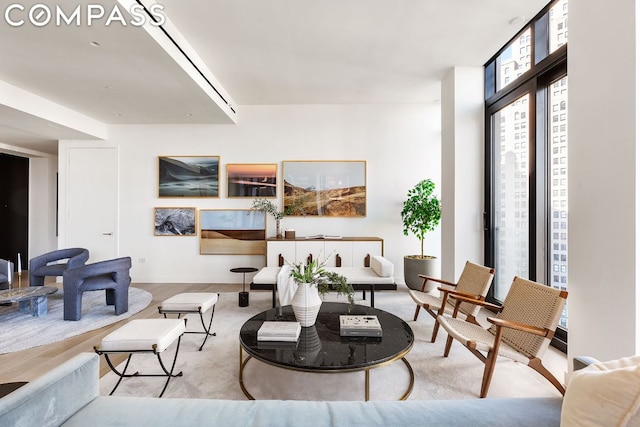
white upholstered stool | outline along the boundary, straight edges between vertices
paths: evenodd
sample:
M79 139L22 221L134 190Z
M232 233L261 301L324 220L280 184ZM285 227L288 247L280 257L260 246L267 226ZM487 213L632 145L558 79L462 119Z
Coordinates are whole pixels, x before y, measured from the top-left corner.
M134 319L104 337L99 345L94 347L95 352L100 355L104 354L107 362L112 371L118 375L119 379L109 395L113 394L123 379L127 377L168 377L159 397L163 396L171 377L182 376L182 372L173 374L178 354L181 338L186 329L186 319ZM156 354L164 374L141 374L137 372L130 374L126 372L133 354L141 352L151 352ZM177 344L173 361L170 370L165 367L160 354L177 340ZM128 353L129 355L123 370L119 372L108 357L113 353Z
M212 322L216 304L218 300L219 294L215 293L181 293L173 296L162 302L161 306L158 307L159 313L167 317L167 314L177 314L179 319L182 314L193 313L199 314L202 326L204 331L187 331L184 333L202 334L206 335L199 349L201 351L209 336L215 336L217 333L211 333ZM207 328L203 315L211 308L211 315Z

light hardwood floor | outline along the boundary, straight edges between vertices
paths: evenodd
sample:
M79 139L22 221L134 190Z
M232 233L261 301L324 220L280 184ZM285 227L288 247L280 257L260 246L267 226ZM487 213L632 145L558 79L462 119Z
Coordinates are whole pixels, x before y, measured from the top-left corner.
M22 351L0 355L0 383L23 381L30 381L48 371L76 354L83 352L92 352L94 345L98 344L105 335L119 327L130 319L143 318L155 318L159 316L157 307L164 300L180 292L239 292L242 286L238 284L208 284L134 283L133 286L149 291L153 297L152 301L147 308L125 320L66 340ZM545 365L562 383L567 370L567 355L551 347L544 358ZM106 363L101 357L101 377L110 371ZM123 355L112 358L118 363L126 359ZM46 329L41 332L46 334ZM53 282L46 285L54 285Z
M160 316L157 307L164 300L180 292L239 292L242 285L234 284L203 284L133 283L132 286L149 291L153 297L152 301L147 308L129 318L111 325L76 336L66 340L22 351L0 355L0 383L23 381L30 381L55 367L75 355L82 352L93 352L94 345L98 344L104 336L131 319L146 318L156 318ZM103 358L101 358L101 376L110 371ZM119 363L124 360L125 356L121 356L115 360ZM55 283L47 283L47 285L55 285ZM46 329L41 332L46 334Z

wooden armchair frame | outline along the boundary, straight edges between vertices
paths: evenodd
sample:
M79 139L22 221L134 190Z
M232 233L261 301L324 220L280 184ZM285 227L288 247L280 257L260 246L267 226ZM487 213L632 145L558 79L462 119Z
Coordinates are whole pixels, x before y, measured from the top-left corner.
M434 324L431 340L433 344L436 340L440 325L437 321L437 317L446 313L453 313L455 304L449 298L456 295L477 300L484 300L492 280L495 273L494 269L472 263L468 261L465 265L465 269L461 274L458 283L454 283L449 281L424 275L418 275L424 281L420 289L420 294L410 289L409 292L416 305L413 321L417 321L420 312L422 307L431 316L436 320ZM479 272L481 271L488 276L482 279L487 281L478 287L479 293L476 294L458 290L460 283L464 283L463 287L468 284L466 280L463 282L466 268ZM439 286L440 296L432 295L425 292L429 281L435 282L449 287ZM468 305L462 310L467 321L474 324L478 324L475 317L477 310L472 310Z
M496 362L503 342L503 336L505 329L514 330L541 337L548 341L539 351L538 355L534 356L519 352L528 359L527 365L538 372L552 384L563 396L565 392L564 386L557 379L542 363L540 353L544 353L554 335L557 324L557 318L552 327L554 328L545 328L497 317L488 317L487 321L492 325L488 330L480 326L475 327L489 332L493 327L494 340L490 344L485 356L478 348L478 342L471 339L463 341L456 337L469 351L485 364L480 396L483 398L487 396ZM451 318L456 319L459 307L464 302L493 310L501 314L506 305L500 306L477 299L459 295L452 295L456 300L454 311ZM445 347L444 356L448 357L454 337L450 331L452 327L443 316L439 316L437 320L449 333ZM564 291L556 291L559 299L566 300L568 293ZM514 282L520 278L515 277ZM515 360L523 363L523 360ZM535 284L539 286L545 285Z

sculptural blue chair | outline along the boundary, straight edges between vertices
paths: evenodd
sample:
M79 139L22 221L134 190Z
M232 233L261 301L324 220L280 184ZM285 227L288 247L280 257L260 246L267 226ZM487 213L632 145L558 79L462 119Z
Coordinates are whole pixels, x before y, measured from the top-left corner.
M14 264L10 261L5 260L0 258L0 289L7 289L10 281L13 282L14 270ZM9 272L10 276L6 276ZM9 268L7 267L9 264Z
M45 276L62 276L64 271L69 268L77 267L85 264L89 257L89 250L82 248L68 248L49 252L33 258L29 261L29 286L43 286ZM62 264L58 261L68 260Z
M130 276L131 262L130 256L98 262L68 269L63 272L63 282L64 320L80 320L82 308L82 294L87 291L105 290L106 296L106 304L114 306L116 315L128 312L128 293L131 280Z

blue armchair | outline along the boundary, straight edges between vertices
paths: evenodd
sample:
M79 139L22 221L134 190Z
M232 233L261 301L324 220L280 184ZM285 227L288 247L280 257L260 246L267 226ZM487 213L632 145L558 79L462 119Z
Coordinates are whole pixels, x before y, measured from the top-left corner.
M82 248L68 248L49 252L31 259L29 265L29 286L43 286L45 276L62 276L64 271L69 268L72 268L84 265L89 258L89 250ZM56 263L63 260L67 260L67 263Z
M0 289L7 289L9 281L13 282L14 270L14 264L10 261L5 260L0 258ZM9 265L9 272L10 276L7 276L8 270L7 265Z
M80 321L82 308L82 295L84 291L106 290L106 304L114 306L116 315L128 312L128 291L131 280L130 276L131 262L131 257L123 257L94 263L68 269L63 272L63 282L64 320Z

